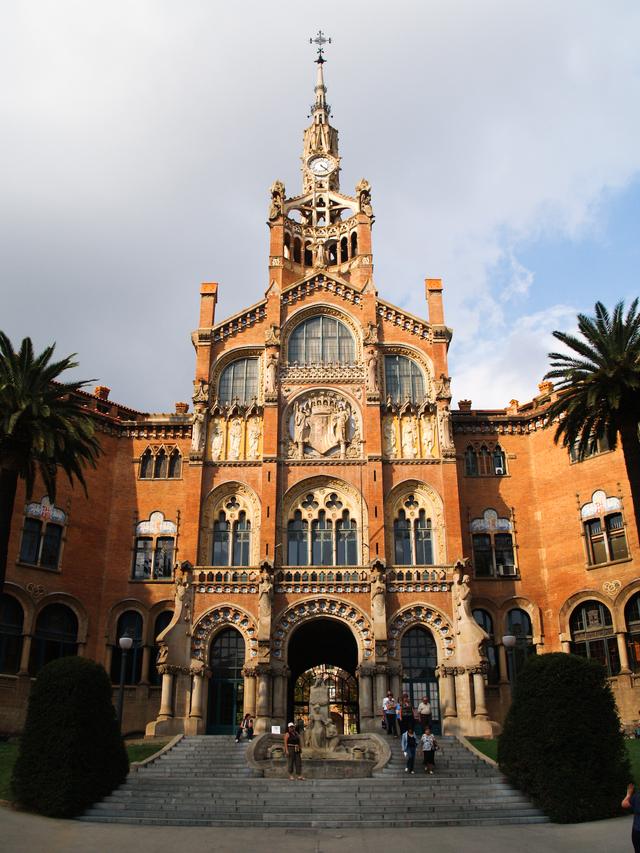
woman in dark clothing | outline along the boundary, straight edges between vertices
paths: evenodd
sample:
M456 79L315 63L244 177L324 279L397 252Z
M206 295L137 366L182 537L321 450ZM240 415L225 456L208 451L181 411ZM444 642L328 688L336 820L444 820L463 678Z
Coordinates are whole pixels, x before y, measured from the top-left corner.
M408 694L404 693L402 697L400 711L400 725L401 733L405 733L410 725L413 729L414 721L414 710L410 700Z

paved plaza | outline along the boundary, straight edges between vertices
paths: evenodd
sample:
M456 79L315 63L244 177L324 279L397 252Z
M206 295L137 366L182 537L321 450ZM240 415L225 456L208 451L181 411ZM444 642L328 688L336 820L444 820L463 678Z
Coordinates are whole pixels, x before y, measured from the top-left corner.
M506 827L364 830L250 829L195 828L95 824L49 819L0 807L0 832L3 853L19 853L36 850L46 853L130 853L175 853L175 849L221 853L272 853L341 853L347 849L350 853L387 853L391 849L402 849L404 853L424 853L428 850L450 853L575 853L601 851L620 853L631 850L631 819L623 818L569 826L549 824Z

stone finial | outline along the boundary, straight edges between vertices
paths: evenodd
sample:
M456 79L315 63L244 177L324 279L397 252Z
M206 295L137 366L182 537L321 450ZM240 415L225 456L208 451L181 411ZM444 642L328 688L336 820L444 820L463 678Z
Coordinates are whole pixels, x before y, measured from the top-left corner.
M175 414L186 414L189 409L189 404L185 402L175 402Z
M519 402L516 398L509 401L509 405L506 410L508 414L517 414L519 407Z
M106 386L99 385L94 388L94 395L103 400L108 400L111 389Z
M552 393L554 388L554 383L550 381L543 381L538 384L538 388L541 395L546 395Z
M460 411L466 412L471 411L472 405L472 400L468 399L458 400L458 407Z

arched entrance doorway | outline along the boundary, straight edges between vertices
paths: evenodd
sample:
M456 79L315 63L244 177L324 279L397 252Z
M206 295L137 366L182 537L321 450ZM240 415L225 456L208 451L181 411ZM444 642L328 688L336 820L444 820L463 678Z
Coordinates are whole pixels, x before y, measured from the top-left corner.
M240 632L233 628L225 628L212 639L209 657L209 664L212 674L209 684L207 723L207 734L228 734L236 731L241 720L243 711L244 685L242 670L245 660L245 642Z
M403 677L402 682L402 691L408 693L414 708L417 708L422 698L428 695L432 712L432 729L437 734L441 734L441 721L438 682L435 671L437 664L437 649L435 641L430 631L421 627L414 627L407 630L402 637L401 646L401 656Z
M302 718L307 723L309 689L315 677L320 676L325 680L329 688L331 714L338 730L347 733L359 731L358 705L358 687L355 675L358 659L357 643L350 629L344 623L328 618L319 618L302 624L291 637L288 647L288 664L291 673L289 681L287 705L288 720Z

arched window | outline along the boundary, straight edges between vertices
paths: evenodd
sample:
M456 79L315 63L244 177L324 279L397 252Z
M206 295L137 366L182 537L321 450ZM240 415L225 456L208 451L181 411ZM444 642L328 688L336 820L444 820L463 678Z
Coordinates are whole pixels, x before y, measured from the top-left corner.
M172 578L175 553L175 544L177 532L177 526L174 522L166 520L162 512L157 511L152 513L148 519L137 524L133 556L132 579L141 581L167 580Z
M115 641L112 657L111 672L112 683L119 684L122 659L123 654L118 642L121 637L126 636L131 637L133 641L132 648L126 653L124 684L133 685L140 683L142 674L143 618L139 612L132 610L127 610L121 614L117 622Z
M233 550L232 565L237 566L249 566L250 546L251 524L247 519L245 511L241 511L237 520L233 526Z
M493 620L490 614L485 609L474 609L472 613L476 622L482 627L489 636L489 640L485 643L486 652L489 665L488 680L489 684L494 685L499 683L499 660L495 644Z
M296 263L301 263L302 252L301 249L301 241L299 237L295 237L293 244L293 261Z
M229 566L230 551L229 546L230 524L227 522L225 513L221 510L218 520L214 522L213 548L212 561L212 566Z
M177 448L174 448L169 457L168 478L173 479L179 479L181 476L181 455Z
M157 615L154 625L153 646L151 658L149 664L149 668L148 679L151 685L157 686L161 684L162 677L158 671L156 663L159 651L159 646L156 641L161 632L169 625L173 616L172 611L164 611Z
M140 460L139 479L151 479L153 476L153 456L150 448L147 448L141 456Z
M469 445L466 449L464 454L465 468L465 476L478 476L478 464L476 452L473 446Z
M304 266L312 266L313 262L313 257L312 244L309 242L305 242L304 249Z
M23 640L22 636L24 616L21 604L12 596L5 594L0 594L0 673L14 675L19 671Z
M628 550L621 501L616 497L608 497L604 491L600 490L593 493L591 501L581 507L581 517L583 521L588 560L589 564L596 565L628 558Z
M570 618L571 646L571 651L575 654L598 661L603 664L609 676L618 674L620 670L620 665L617 641L613 628L611 613L606 606L595 600L589 600L578 605L573 611Z
M345 235L340 242L340 259L342 263L346 262L349 256L348 247L348 239Z
M312 565L334 565L333 552L333 525L331 520L327 519L325 511L321 510L318 515L317 519L313 521L311 526L312 530L311 544L312 550Z
M60 508L53 506L45 495L40 503L29 503L26 508L20 551L20 562L52 570L58 569L62 545L63 528L66 522L66 515Z
M514 681L524 665L528 656L537 653L533 644L533 632L531 620L527 612L520 608L512 608L507 615L507 633L516 637L516 646L507 654L509 680Z
M434 547L432 525L431 519L427 517L425 509L419 510L413 524L404 509L400 509L394 523L394 552L396 565L434 565ZM417 508L417 504L414 495L409 495L405 503L406 509Z
M154 479L165 479L167 476L168 464L167 455L164 449L162 447L156 455L154 465Z
M437 665L437 650L435 642L430 632L420 627L409 628L403 635L401 643L402 679L402 692L407 693L414 708L416 708L425 696L429 698L432 714L433 728L439 732L440 720L440 714L437 679L435 673Z
M358 248L357 231L352 231L350 240L351 248L351 258L355 257L358 253Z
M493 469L492 473L497 476L504 476L506 473L506 457L504 452L500 445L496 445L493 451L492 455Z
M78 622L76 615L70 608L62 604L54 603L45 607L38 616L30 654L29 672L33 677L49 662L58 658L77 654L77 644Z
M471 526L474 571L476 577L512 577L517 574L513 538L513 525L509 518L500 518L493 509L486 509L481 518L472 519Z
M302 519L302 514L300 510L296 510L294 514L294 519L289 521L287 530L288 538L288 549L287 564L291 566L304 566L308 565L308 551L309 545L308 526L308 522Z
M345 324L336 318L322 315L309 318L297 325L291 334L288 346L288 361L292 363L307 364L332 363L350 364L355 361L355 349L353 337Z
M358 561L357 554L357 530L356 521L350 520L348 510L344 510L342 514L342 518L336 522L336 565L340 566L353 565L357 565Z
M240 632L233 628L225 628L215 636L211 644L209 658L209 667L211 671L211 678L209 682L209 695L207 729L207 734L230 734L236 732L242 718L244 701L242 668L245 662L245 642Z
M418 364L411 359L400 355L387 355L384 360L385 366L385 381L386 395L394 401L404 403L407 399L416 404L423 401L425 394L425 387L423 374Z
M247 358L233 361L222 371L219 382L218 395L220 403L227 404L232 403L237 399L240 404L249 404L258 394L258 358Z
M477 452L478 468L478 474L482 476L487 476L492 474L492 458L486 445L482 445Z
M291 237L289 232L285 232L284 241L284 255L285 259L289 259L291 256Z

